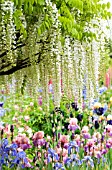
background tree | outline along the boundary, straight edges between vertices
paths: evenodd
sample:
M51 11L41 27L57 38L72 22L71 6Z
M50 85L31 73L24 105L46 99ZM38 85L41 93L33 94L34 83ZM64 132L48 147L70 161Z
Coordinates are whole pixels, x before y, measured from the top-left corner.
M60 100L61 94L60 79L64 79L63 80L62 88L67 95L71 95L73 93L77 93L77 96L82 100L83 79L87 74L87 82L88 96L94 96L94 92L96 88L97 83L100 58L99 56L105 55L104 48L106 37L103 32L102 25L102 19L106 20L110 18L111 14L108 10L110 7L110 3L102 4L100 0L32 0L2 0L0 6L0 19L1 23L0 30L1 39L0 52L0 75L9 75L21 69L26 68L19 74L23 73L28 76L30 72L31 77L35 75L34 79L38 80L37 83L44 87L44 97L48 99L47 92L47 85L50 77L52 77L54 84L54 93L58 95L55 96L55 100ZM74 92L73 88L74 84L76 85L75 92ZM60 69L62 72L60 75ZM91 89L95 89L92 92Z

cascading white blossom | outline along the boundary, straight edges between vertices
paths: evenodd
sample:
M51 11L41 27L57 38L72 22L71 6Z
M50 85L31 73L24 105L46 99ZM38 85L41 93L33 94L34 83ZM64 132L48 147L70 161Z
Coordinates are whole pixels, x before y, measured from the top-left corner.
M5 49L9 52L7 52L7 57L9 60L9 61L13 62L13 58L14 60L12 53L12 48L14 48L16 44L15 41L16 36L15 35L15 27L13 18L14 8L14 2L10 1L6 1L1 5L2 15L2 21L1 23L3 32L2 33L2 37L3 45L4 45L3 49ZM4 18L5 15L7 15L7 20L6 22L6 18Z
M55 4L50 1L52 0L46 0L47 7L49 7L48 16L50 16L52 20L52 25L50 29L45 31L40 36L38 30L40 26L44 21L44 14L40 15L37 22L29 29L27 41L27 45L21 48L21 52L29 57L31 62L35 62L39 58L35 54L41 53L40 62L37 67L36 65L26 69L29 71L26 73L31 73L30 78L30 82L35 85L36 89L40 87L43 89L42 96L44 100L47 110L49 110L49 100L48 87L49 79L51 78L53 83L54 101L55 106L60 106L60 102L63 90L65 95L69 98L73 97L77 100L80 110L82 110L83 96L82 91L86 85L86 98L90 103L97 96L97 92L99 73L100 62L102 58L102 54L105 54L104 47L104 36L100 35L102 31L93 27L94 20L90 22L92 23L85 29L89 29L86 31L92 31L93 33L97 33L98 36L97 39L101 38L101 41L94 40L91 42L87 41L83 42L78 41L67 35L63 35L64 43L63 46L62 39L61 24L59 20L59 15L58 10ZM5 1L2 5L2 38L3 50L8 50L7 56L9 57L9 60L13 61L15 54L12 54L12 48L14 49L16 45L15 37L15 27L13 19L14 7L14 3L11 1ZM23 20L23 25L26 29L26 23L25 18L26 17L22 16L21 20ZM24 76L25 71L21 71L20 75ZM4 15L8 15L6 22L5 20ZM45 43L37 43L40 41ZM47 37L50 42L47 42ZM61 84L61 78L62 80L62 87ZM13 51L16 53L16 50ZM35 76L34 73L34 69L35 71Z
M62 51L61 47L60 36L61 36L60 29L60 23L58 19L59 14L58 13L58 8L57 10L56 5L51 3L51 1L46 1L47 5L49 5L51 7L52 11L52 16L51 14L53 25L50 32L51 43L50 44L50 56L51 60L50 58L52 64L51 64L52 66L51 71L52 69L51 75L52 73L53 90L54 94L53 92L54 104L57 108L58 107L60 106L61 94L61 57L60 53L61 55L61 49Z

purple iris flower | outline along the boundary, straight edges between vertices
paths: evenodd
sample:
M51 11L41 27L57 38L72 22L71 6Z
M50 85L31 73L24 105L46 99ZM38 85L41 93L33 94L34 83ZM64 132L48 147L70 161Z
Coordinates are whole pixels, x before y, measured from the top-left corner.
M102 115L106 112L108 108L107 104L105 104L104 107L100 107L96 109L93 110L93 113L95 113L100 116L101 115Z
M77 117L78 121L82 121L83 117L83 115L82 114L78 114Z
M64 164L70 166L71 162L72 164L72 159L68 157L67 159L66 157L66 161L65 159Z
M71 103L72 108L76 111L80 110L79 109L76 102L72 102L74 103Z
M108 120L107 123L107 124L112 125L112 120Z
M21 144L19 145L21 149L25 150L32 147L31 146L30 144Z
M77 165L79 166L82 165L83 161L78 158L76 154L72 154L74 155L71 155L71 158L74 164L74 166Z
M1 102L0 103L0 107L3 107L3 104L5 103Z
M83 136L84 139L89 139L91 137L89 133L84 133Z
M69 123L68 129L72 131L74 131L80 128L79 127L78 125L70 125Z

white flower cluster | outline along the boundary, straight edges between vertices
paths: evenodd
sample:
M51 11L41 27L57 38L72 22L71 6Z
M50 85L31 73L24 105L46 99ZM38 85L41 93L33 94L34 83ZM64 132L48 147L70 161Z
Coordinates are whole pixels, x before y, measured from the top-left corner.
M1 21L2 28L2 43L4 51L5 49L9 52L7 52L7 57L9 60L10 61L14 62L13 61L12 48L14 48L16 44L15 37L16 39L15 30L15 26L13 18L14 8L14 2L10 1L3 1L5 2L1 5L2 15L2 23Z

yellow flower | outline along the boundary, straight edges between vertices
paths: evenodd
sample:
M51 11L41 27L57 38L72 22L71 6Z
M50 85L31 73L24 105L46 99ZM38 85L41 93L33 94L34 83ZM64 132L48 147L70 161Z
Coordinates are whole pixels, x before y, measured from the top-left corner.
M94 113L90 112L90 116L93 116L93 114Z
M100 116L99 119L99 121L101 121L105 119L105 117L104 116Z
M94 109L97 109L101 107L101 103L97 102L94 104Z
M112 120L112 115L108 115L107 117L107 121L110 120Z

